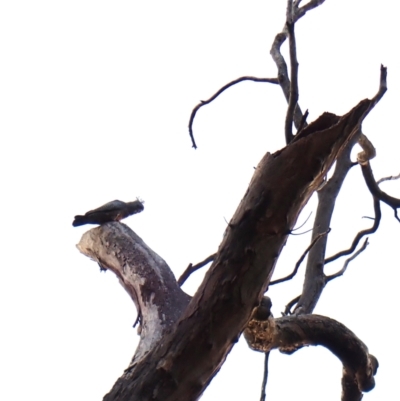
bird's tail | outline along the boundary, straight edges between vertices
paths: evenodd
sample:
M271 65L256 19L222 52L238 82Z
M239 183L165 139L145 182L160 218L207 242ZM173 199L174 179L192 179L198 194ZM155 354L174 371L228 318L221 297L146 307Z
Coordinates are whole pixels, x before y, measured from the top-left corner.
M72 224L74 227L86 224L85 220L84 219L85 216L80 215L76 215L74 218L74 220Z

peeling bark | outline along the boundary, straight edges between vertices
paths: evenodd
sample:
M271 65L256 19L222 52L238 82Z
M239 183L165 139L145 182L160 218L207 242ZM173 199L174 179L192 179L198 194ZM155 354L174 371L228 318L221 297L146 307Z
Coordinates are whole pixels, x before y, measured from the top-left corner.
M171 274L157 255L146 247L140 239L124 225L113 223L91 230L79 246L80 250L116 273L124 287L141 310L143 318L142 343L147 335L153 337L130 366L103 400L110 401L146 400L179 401L197 400L222 365L227 355L246 326L254 308L258 306L269 281L278 257L302 209L312 194L320 185L333 163L356 134L362 121L374 105L376 101L366 99L341 118L333 115L323 116L304 130L286 147L272 155L267 153L257 167L248 189L229 225L214 261L202 284L186 308L187 296L171 283ZM149 332L160 327L160 309L165 310L165 328L159 336ZM175 311L174 296L179 298L180 309ZM152 319L146 315L158 316L154 325ZM150 269L155 269L154 276L150 275Z

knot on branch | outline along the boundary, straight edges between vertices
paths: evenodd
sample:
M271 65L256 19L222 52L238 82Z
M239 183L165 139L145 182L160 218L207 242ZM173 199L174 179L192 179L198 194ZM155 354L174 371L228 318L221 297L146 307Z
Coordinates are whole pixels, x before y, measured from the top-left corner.
M362 165L364 165L370 160L376 157L376 150L375 148L369 139L361 132L358 140L358 144L360 145L363 150L357 154L357 162Z

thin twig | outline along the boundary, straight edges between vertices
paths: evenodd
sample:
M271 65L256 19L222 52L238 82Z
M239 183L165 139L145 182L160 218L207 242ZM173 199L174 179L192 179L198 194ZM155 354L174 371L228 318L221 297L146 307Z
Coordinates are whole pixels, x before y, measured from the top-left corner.
M299 227L292 229L291 233L292 232L293 234L293 232L298 230L304 226L307 222L311 216L312 214L312 210L310 213L304 222L305 223L302 223Z
M325 265L343 256L352 254L358 245L359 241L366 235L374 233L378 229L380 222L381 218L381 214L380 203L379 199L374 196L374 207L375 217L374 222L371 228L361 231L356 235L350 248L346 250L337 253L329 258L325 259L324 264Z
M400 174L399 174L395 176L390 176L384 177L378 180L377 183L378 185L385 181L394 180L396 180L400 178Z
M302 17L309 11L319 6L324 3L325 0L312 0L302 7L295 10L295 22Z
M284 29L276 35L271 48L270 53L278 69L278 77L280 86L288 103L289 103L290 93L290 88L291 84L289 79L287 66L285 60L280 51L281 46L286 40L288 33L286 23ZM293 4L292 12L293 11L292 23L295 23L306 14L310 10L317 7L322 4L325 0L312 0L299 9L300 1L296 0ZM294 107L293 121L297 130L299 129L303 116L302 112L298 103ZM307 125L304 119L303 124L303 128Z
M265 351L264 364L264 368L263 379L262 384L260 401L265 401L266 397L266 388L268 377L268 364L270 351L266 352Z
M301 121L300 122L300 126L298 127L296 135L301 131L306 124L307 116L308 118L309 113L308 109L307 109L302 117Z
M349 263L353 260L361 253L365 250L369 243L368 242L368 237L367 237L364 242L361 248L356 252L349 258L347 259L346 260L341 270L340 269L337 273L327 276L326 277L326 282L331 281L331 280L343 275L345 272L347 268Z
M310 229L305 231L301 233L296 233L290 232L290 235L297 236L303 235L307 233L312 231L313 230L311 227Z
M296 45L294 29L293 14L293 7L292 0L288 0L287 23L287 29L289 40L289 49L291 70L290 75L290 91L287 112L285 122L285 133L286 143L288 144L292 141L293 137L292 128L294 117L294 111L297 104L299 95L298 90L298 64L296 50ZM301 121L304 121L303 116Z
M218 97L222 93L227 89L232 86L244 81L264 82L273 84L277 84L279 83L277 78L260 78L249 76L244 76L239 78L228 83L221 88L211 97L207 100L200 102L192 111L189 122L189 131L190 137L192 141L192 147L196 149L197 147L194 139L193 132L193 122L195 117L198 110L205 105L210 103Z
M285 316L291 314L292 314L291 310L294 305L300 300L301 295L300 295L296 297L287 304L283 313L281 314Z
M319 240L321 238L326 235L330 232L330 228L328 231L321 233L317 235L306 249L297 262L293 271L288 276L270 282L269 285L273 285L278 284L291 279L296 275L299 268L304 259L310 250Z
M380 189L374 178L372 170L369 162L365 162L367 163L360 164L364 178L368 188L372 195L388 205L394 209L396 220L400 221L397 215L397 208L400 208L400 199L392 197L385 192Z
M178 280L179 287L180 286L182 286L187 279L192 273L211 262L215 259L216 255L216 253L214 253L201 262L195 265L189 264L185 271L182 274Z

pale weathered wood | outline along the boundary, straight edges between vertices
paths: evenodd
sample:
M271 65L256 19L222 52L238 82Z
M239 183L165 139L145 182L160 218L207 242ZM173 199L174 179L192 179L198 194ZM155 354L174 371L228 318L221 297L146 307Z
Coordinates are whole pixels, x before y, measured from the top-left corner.
M130 365L128 369L132 369L148 352L154 348L161 338L169 333L188 304L190 297L182 291L178 285L172 272L164 260L148 247L140 237L124 224L117 222L110 222L85 233L77 247L84 254L99 263L102 267L110 270L116 274L121 284L133 300L140 316L140 325L138 331L140 335L140 342Z
M270 279L277 259L300 212L312 194L320 185L328 171L343 149L358 131L359 125L374 104L372 100L364 100L342 118L327 114L308 126L304 133L283 149L273 154L266 154L257 167L248 189L228 227L215 259L203 282L171 332L165 335L140 361L125 372L104 399L124 401L132 400L187 401L196 400L222 365L227 355L245 327L253 310L258 305ZM121 271L114 266L120 265L129 270L144 254L137 256L134 250L125 258L122 248L114 249L114 243L120 243L119 231L110 232L106 239L96 239L104 228L92 230L92 242L85 247L86 253L121 276ZM134 286L138 299L144 299L143 286L134 284L135 278L127 273L122 272L122 283L127 290ZM168 303L173 301L166 292L161 291L153 298L147 294L147 300L168 298ZM147 310L140 305L145 323ZM154 334L147 331L145 335L152 335L154 345ZM102 242L108 250L102 251ZM105 227L113 227L113 223L108 223ZM96 252L91 248L96 242ZM126 239L133 236L126 234Z

